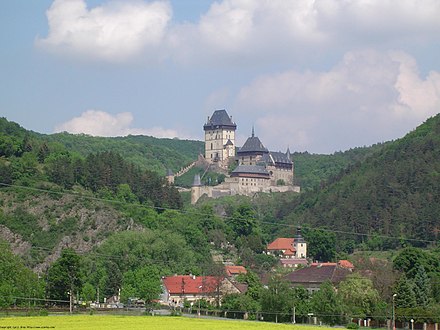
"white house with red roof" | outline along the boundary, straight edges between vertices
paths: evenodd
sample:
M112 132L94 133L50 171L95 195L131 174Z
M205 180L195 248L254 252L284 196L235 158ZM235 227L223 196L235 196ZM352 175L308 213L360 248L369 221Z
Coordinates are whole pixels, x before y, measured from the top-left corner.
M205 276L183 275L166 276L162 278L163 293L161 299L162 303L174 306L181 306L185 300L191 302L192 302L202 299L212 302L226 294L239 293L241 292L228 278L216 276Z
M299 265L307 265L307 244L301 234L301 228L298 226L296 235L294 235L294 238L278 238L273 241L267 245L266 252L267 254L276 256L280 258L280 264L284 267L296 267Z

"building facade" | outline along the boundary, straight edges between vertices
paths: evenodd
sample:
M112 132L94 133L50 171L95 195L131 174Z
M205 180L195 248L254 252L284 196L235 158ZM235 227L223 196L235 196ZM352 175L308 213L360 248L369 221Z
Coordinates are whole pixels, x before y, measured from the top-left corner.
M232 120L232 116L229 116L226 110L216 110L211 117L208 117L207 121L203 127L205 132L205 159L212 163L216 162L222 167L228 166L227 165L228 160L235 157L235 131L237 126Z
M294 166L289 149L286 153L269 151L255 134L254 130L243 146L236 151L235 136L236 125L225 110L216 110L203 127L205 132L205 159L211 164L216 164L224 169L234 160L238 166L226 177L224 182L216 186L203 186L198 175L194 178L194 183L191 190L191 203L194 204L204 195L210 198L216 198L229 195L252 195L259 192L269 193L274 192L300 191L300 187L293 185L294 171Z

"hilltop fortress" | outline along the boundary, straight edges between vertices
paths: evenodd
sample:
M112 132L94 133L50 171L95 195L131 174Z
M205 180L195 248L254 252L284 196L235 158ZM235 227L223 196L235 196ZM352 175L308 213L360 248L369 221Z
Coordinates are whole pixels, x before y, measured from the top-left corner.
M241 148L237 148L235 142L235 132L237 126L225 110L216 110L203 126L205 133L205 156L200 161L204 162L215 171L224 172L231 166L236 168L226 177L224 182L216 186L203 186L199 175L195 176L193 185L191 189L191 203L195 204L202 195L213 198L230 195L245 195L250 196L258 192L273 192L300 191L300 187L293 185L294 171L294 166L289 149L285 153L269 151L255 134L253 128L251 135Z

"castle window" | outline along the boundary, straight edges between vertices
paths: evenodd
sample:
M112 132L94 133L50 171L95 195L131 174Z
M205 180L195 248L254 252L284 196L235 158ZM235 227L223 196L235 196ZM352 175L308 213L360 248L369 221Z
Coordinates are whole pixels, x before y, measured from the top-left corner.
M213 150L213 143L211 143L211 150Z

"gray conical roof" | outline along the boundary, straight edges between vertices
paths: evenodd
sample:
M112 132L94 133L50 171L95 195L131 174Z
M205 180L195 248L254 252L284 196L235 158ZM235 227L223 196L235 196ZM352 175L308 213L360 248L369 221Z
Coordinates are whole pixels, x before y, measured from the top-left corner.
M196 174L194 177L193 186L200 186L202 185L201 182L200 174Z

